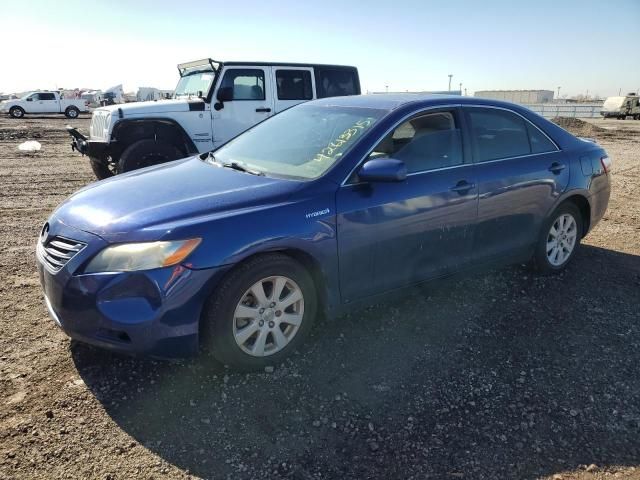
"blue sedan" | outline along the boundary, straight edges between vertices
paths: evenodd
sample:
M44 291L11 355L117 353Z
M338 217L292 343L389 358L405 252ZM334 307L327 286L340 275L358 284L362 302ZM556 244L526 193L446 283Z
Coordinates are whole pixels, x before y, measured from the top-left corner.
M610 162L604 150L594 142L578 138L519 105L465 97L400 95L327 98L298 105L261 123L211 153L137 171L87 186L62 203L43 226L37 247L38 267L46 304L55 322L72 338L109 349L166 357L189 355L204 347L223 363L248 370L278 362L300 345L319 312L332 317L352 307L375 301L388 292L482 266L530 261L541 274L560 271L571 261L582 239L605 213L610 195Z

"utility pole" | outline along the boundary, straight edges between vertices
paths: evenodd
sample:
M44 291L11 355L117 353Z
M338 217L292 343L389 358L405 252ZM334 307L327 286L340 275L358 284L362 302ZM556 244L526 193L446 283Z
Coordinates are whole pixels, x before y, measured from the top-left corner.
M448 76L449 78L448 91L451 91L451 83L453 75L454 74L449 74Z
M461 96L462 93L462 82L460 82L459 85L459 90Z
M557 88L557 98L560 99L560 92L561 88L559 85Z

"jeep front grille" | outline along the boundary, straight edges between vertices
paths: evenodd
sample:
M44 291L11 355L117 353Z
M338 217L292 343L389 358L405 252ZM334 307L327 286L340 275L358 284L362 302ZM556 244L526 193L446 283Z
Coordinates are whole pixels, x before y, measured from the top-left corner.
M52 238L44 244L38 242L38 249L40 257L45 266L52 272L56 273L66 265L69 261L87 245L84 243L58 236Z
M90 138L95 139L104 139L105 135L104 130L108 127L106 123L107 123L108 113L103 113L99 111L95 111L92 116L92 119L90 127Z

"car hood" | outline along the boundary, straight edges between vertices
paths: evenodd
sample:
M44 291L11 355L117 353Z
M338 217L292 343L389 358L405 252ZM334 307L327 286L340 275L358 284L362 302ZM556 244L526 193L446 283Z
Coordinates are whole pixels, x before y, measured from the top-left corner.
M197 156L140 170L95 183L77 192L59 206L52 218L69 226L95 234L112 241L122 241L132 239L155 239L179 227L195 223L204 218L211 219L218 215L227 215L247 209L254 209L285 202L290 195L301 186L301 182L258 176L206 163Z
M128 116L156 114L171 112L184 112L192 110L204 110L204 100L197 97L174 99L128 103L112 105L100 108L100 110L105 110L116 115L118 111L122 111L124 117Z

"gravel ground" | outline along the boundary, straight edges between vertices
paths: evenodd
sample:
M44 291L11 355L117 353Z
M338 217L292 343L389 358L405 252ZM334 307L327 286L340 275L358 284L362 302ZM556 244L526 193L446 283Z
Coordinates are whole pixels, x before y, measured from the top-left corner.
M49 478L291 478L295 479L432 478L506 479L523 478L575 479L640 478L640 307L640 121L594 121L588 132L605 146L614 162L612 199L606 217L587 238L571 266L560 276L540 278L519 267L429 284L405 297L318 325L301 351L269 373L239 374L204 359L171 363L119 356L69 341L46 315L35 270L34 245L39 228L51 210L70 193L93 180L87 161L72 153L63 126L69 122L87 130L88 118L71 121L56 117L29 118L17 121L0 117L1 244L0 329L0 479ZM44 149L36 154L19 153L16 145L27 139L39 139Z

